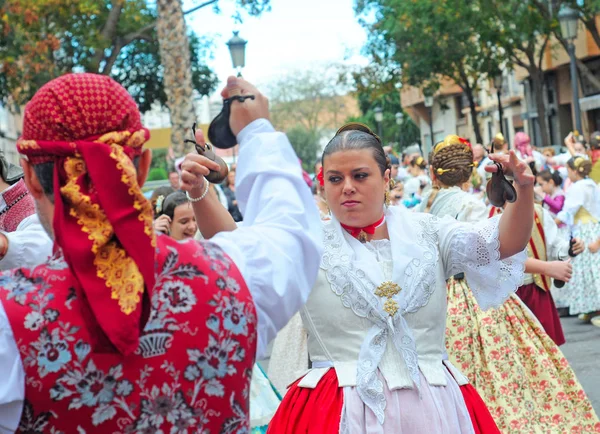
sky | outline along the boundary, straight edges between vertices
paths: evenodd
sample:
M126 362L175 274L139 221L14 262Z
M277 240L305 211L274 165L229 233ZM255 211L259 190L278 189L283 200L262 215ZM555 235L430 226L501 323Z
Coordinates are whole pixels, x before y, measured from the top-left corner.
M239 31L239 36L247 40L246 51L246 66L243 70L244 78L260 86L279 76L298 70L308 69L331 63L366 64L367 60L361 54L361 49L366 41L366 31L359 25L353 9L354 0L271 0L271 11L254 18L243 13L243 23L236 23L232 15L236 12L235 0L219 0L221 13L216 15L210 5L187 16L187 25L198 34L212 36L214 40L213 58L207 62L221 79L220 89L226 80L227 76L235 73L226 43L231 37L234 30ZM199 0L184 0L184 11L199 3Z

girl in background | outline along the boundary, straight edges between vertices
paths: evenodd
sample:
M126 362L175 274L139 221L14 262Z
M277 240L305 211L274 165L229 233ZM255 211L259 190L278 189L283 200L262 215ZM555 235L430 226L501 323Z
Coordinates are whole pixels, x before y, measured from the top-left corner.
M571 234L583 240L586 245L593 243L600 237L600 187L589 177L592 167L592 163L583 157L574 157L569 160L567 164L568 175L573 184L566 193L563 209L559 212L556 218L556 224L565 224L569 226ZM585 251L572 260L573 266L573 275L571 281L565 285L564 290L571 315L579 314L581 320L588 322L600 312L600 255L594 254L587 248Z

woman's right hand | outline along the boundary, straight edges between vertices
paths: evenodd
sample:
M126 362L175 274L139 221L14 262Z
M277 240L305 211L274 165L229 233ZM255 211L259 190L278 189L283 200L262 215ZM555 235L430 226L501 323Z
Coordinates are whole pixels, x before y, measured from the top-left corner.
M216 171L220 170L219 164L207 158L196 153L188 153L181 165L181 171L180 186L181 190L188 192L193 197L198 197L202 195L204 188L205 176L208 176L211 170ZM206 142L202 130L198 129L195 136L196 142L202 146L206 146Z
M163 233L167 235L171 234L170 233L170 227L171 221L170 217L164 214L160 216L154 221L154 227L155 231Z
M554 279L560 280L565 282L569 282L572 276L572 265L569 260L565 261L551 261L547 263L547 270L546 275Z

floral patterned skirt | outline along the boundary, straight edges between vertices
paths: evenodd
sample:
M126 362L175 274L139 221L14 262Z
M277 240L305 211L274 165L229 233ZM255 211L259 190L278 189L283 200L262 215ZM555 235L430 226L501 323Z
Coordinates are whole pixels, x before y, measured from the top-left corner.
M465 281L450 279L448 286L448 311L446 345L450 361L466 375L485 401L501 432L505 434L553 433L600 433L600 422L576 377L564 356L533 315L516 295L512 295L500 308L481 311Z
M591 254L587 248L584 252L572 259L573 271L572 279L563 287L564 301L569 307L569 311L571 315L576 315L582 313L588 313L600 310L600 253ZM576 224L573 234L584 241L586 245L600 237L600 223Z

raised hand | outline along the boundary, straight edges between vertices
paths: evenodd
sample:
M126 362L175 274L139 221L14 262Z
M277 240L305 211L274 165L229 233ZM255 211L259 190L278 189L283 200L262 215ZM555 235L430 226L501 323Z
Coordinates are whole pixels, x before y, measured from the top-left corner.
M181 169L180 186L181 190L186 191L193 197L197 197L201 195L204 188L205 176L208 176L211 170L216 171L220 170L219 164L207 158L196 153L188 153L181 165ZM195 136L196 142L204 147L206 143L202 130L198 129Z
M533 186L535 182L535 178L529 166L518 158L513 150L511 150L508 155L504 154L490 154L489 158L493 161L500 164L505 175L512 176L516 184L520 186L526 186L530 185ZM490 172L497 172L498 169L496 165L489 165L485 167L485 171Z
M247 99L243 102L235 101L231 101L230 127L235 136L248 125L255 120L263 118L269 119L269 111L268 100L255 86L241 78L230 76L227 82L227 86L222 90L221 94L223 98L228 98L239 95L254 95L255 99Z

